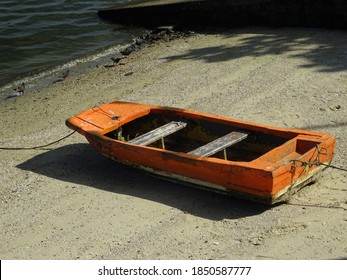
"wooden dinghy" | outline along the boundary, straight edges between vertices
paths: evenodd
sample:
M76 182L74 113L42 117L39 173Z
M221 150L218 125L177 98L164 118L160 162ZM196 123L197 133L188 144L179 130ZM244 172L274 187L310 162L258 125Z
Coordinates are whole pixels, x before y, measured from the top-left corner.
M327 134L302 130L278 128L182 109L121 102L113 102L108 104L91 108L71 118L66 121L67 126L85 136L91 145L102 154L118 162L140 168L168 178L182 181L221 192L269 204L288 200L292 194L312 181L316 175L330 163L334 154L335 138Z

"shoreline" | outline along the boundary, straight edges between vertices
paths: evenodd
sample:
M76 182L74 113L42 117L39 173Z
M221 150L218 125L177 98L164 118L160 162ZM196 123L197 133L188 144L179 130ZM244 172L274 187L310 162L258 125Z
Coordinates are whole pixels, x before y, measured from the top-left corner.
M13 0L9 0L3 8L0 20L3 26L1 33L2 43L0 48L5 55L0 62L0 88L9 85L9 93L11 93L12 87L11 83L20 84L24 80L28 81L30 77L64 64L69 63L79 58L84 58L109 46L131 42L133 36L139 35L142 28L122 26L101 20L97 15L97 10L111 3L115 4L123 1L102 0L95 3L88 3L78 0L69 2L62 6L60 1L44 4L37 1L31 1L24 4L17 3ZM2 99L2 92L0 92L0 99Z
M192 31L176 31L173 26L163 26L152 30L146 29L142 29L142 35L134 36L133 37L131 42L120 44L110 46L104 49L70 61L65 63L35 74L22 77L8 83L0 88L0 104L9 99L19 97L19 96L11 97L12 93L16 93L15 88L23 82L26 84L26 93L29 92L42 91L44 88L61 81L60 76L65 71L70 71L69 77L73 76L77 77L82 74L87 74L91 72L95 69L104 67L109 68L113 67L111 58L116 57L126 59L132 52L137 51L144 45L152 44L156 41L164 39L165 40L173 40L173 39L190 33ZM127 55L122 55L122 51L126 51ZM167 38L163 38L164 35Z
M283 259L341 259L347 256L346 216L347 206L347 174L328 168L317 182L303 189L286 204L269 207L160 180L113 162L95 152L81 135L75 134L65 140L44 149L16 151L0 150L1 204L1 238L0 253L1 259ZM1 103L0 111L3 127L0 137L0 147L23 147L43 145L54 141L72 132L65 125L66 119L90 107L118 100L192 109L218 115L275 126L301 128L320 131L334 135L337 141L334 165L346 167L347 131L347 32L309 28L278 28L244 28L224 29L219 32L200 33L144 44L139 50L129 54L122 64L111 67L99 67L13 99Z
M119 56L121 50L134 44L134 41L144 36L145 35L138 35L137 37L133 37L131 41L127 42L125 41L119 44L109 46L76 58L59 65L39 71L19 77L7 83L0 87L0 104L3 102L13 93L16 86L24 82L27 86L27 92L38 91L57 81L61 72L68 70L75 76L93 71L93 69L109 63L112 56ZM138 28L138 33L146 34L150 32L149 30Z

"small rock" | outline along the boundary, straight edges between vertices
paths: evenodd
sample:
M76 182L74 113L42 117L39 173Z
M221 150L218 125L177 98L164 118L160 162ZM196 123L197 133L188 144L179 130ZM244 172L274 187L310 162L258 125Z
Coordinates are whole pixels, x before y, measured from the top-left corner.
M336 111L341 109L341 105L333 105L335 106L331 105L333 106L329 106L329 109L333 111Z
M129 76L133 74L133 72L128 72L123 75L125 76Z
M263 243L262 238L258 237L256 237L251 239L250 240L250 241L252 244L256 246L264 244Z
M173 32L174 30L174 26L158 26L156 29L158 32L165 31L169 33Z

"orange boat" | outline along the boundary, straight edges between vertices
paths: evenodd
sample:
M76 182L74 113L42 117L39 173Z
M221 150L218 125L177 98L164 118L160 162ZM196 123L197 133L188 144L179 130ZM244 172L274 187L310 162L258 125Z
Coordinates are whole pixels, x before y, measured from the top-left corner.
M91 145L102 154L118 162L146 170L169 179L179 180L187 183L232 195L270 204L288 200L293 193L314 180L316 174L329 165L334 154L335 138L327 134L302 130L277 128L183 109L122 102L114 102L91 108L71 118L66 121L67 126L85 136Z

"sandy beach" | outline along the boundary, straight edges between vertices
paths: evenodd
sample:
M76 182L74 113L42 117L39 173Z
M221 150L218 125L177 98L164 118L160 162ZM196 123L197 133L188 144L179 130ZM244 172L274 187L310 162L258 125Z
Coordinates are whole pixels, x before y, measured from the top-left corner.
M0 150L0 194L1 198L0 259L249 259L347 259L347 172L328 167L317 182L300 191L288 203L271 207L163 181L147 174L118 164L95 152L81 135L76 134L48 148L29 150ZM0 105L1 128L0 147L30 147L49 143L68 135L71 131L65 125L65 119L93 106L118 100L185 108L280 127L305 129L324 132L334 135L337 141L333 165L347 169L347 32L336 30L289 28L274 29L264 28L237 28L217 32L195 33L173 39L164 38L152 44L147 44L123 60L124 64L113 67L100 66L85 74L72 75L63 81L6 101Z

